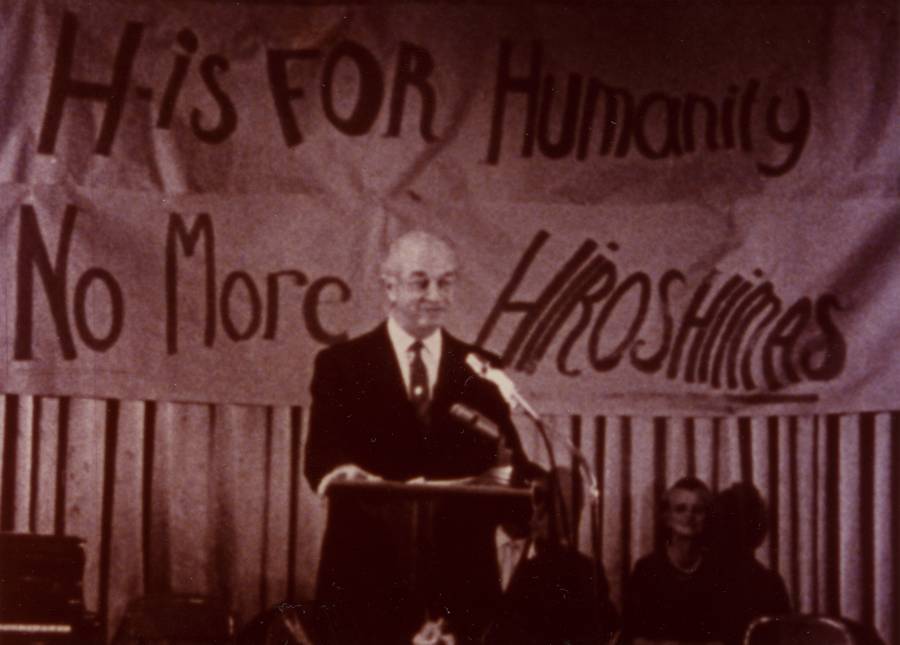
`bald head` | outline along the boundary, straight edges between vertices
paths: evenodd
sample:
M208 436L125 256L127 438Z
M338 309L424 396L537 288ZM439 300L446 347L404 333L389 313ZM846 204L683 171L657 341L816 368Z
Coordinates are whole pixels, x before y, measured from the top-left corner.
M415 264L425 257L432 256L452 262L455 271L458 264L455 250L451 242L445 238L423 230L413 230L399 237L390 245L386 256L382 264L382 278L386 279L402 274L411 264Z
M414 230L403 235L393 242L382 265L381 276L386 289L391 315L409 334L423 339L441 326L446 313L452 303L453 289L457 277L458 261L454 248L448 240L426 231Z

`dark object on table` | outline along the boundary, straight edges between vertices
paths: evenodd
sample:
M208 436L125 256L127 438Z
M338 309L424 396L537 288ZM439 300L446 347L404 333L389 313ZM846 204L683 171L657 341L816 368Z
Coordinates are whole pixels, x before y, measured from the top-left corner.
M142 597L131 601L128 606L113 640L114 645L162 643L197 644L232 643L234 635L234 617L222 600L199 595L183 594L161 594Z

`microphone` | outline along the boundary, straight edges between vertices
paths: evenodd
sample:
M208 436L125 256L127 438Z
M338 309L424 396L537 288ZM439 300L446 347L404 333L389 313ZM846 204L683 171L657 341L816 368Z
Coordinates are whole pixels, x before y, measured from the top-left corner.
M496 440L500 438L500 430L496 424L484 416L463 403L454 403L450 409L450 415L463 423L467 426L492 439Z
M469 353L466 359L467 365L478 375L497 386L501 394L511 408L520 408L535 421L539 421L539 416L528 402L518 391L513 381L502 370L495 368L475 353Z
M553 447L544 425L539 416L524 397L519 393L513 381L502 370L495 368L475 353L469 353L466 359L466 363L477 375L491 382L497 387L511 409L518 408L525 412L533 422L545 446L550 464L550 477L554 480L559 512L563 524L564 542L570 545L575 543L568 517L565 501L562 496L556 462Z

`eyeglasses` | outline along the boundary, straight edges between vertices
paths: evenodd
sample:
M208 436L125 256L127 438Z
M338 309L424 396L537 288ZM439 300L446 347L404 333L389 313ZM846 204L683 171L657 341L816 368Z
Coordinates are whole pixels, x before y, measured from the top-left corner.
M435 279L424 276L416 276L400 281L411 293L424 294L428 292L430 286L433 284L440 293L448 293L455 287L457 280L457 276L453 275L446 275Z

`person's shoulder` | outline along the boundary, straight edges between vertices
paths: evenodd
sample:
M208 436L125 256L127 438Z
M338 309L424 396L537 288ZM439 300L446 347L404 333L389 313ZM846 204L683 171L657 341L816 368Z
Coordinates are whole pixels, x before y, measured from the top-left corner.
M575 575L588 574L592 575L595 565L592 559L574 548L560 547L546 551L542 555L552 568L560 572L564 575ZM543 559L540 557L534 559Z
M382 323L372 329L360 335L330 345L320 350L316 356L316 363L319 364L340 361L344 359L358 360L360 356L365 354L371 348L376 346L387 338L386 325Z
M747 572L743 577L746 581L747 585L762 595L772 598L779 597L787 595L786 588L783 578L776 570L766 567L752 556L746 568Z
M655 571L665 567L667 563L666 557L658 551L655 550L640 557L635 563L633 569L633 573L636 574Z
M470 343L460 339L444 329L443 331L444 341L450 351L464 358L470 354L474 354L479 358L494 367L500 368L503 367L500 356L478 345Z

